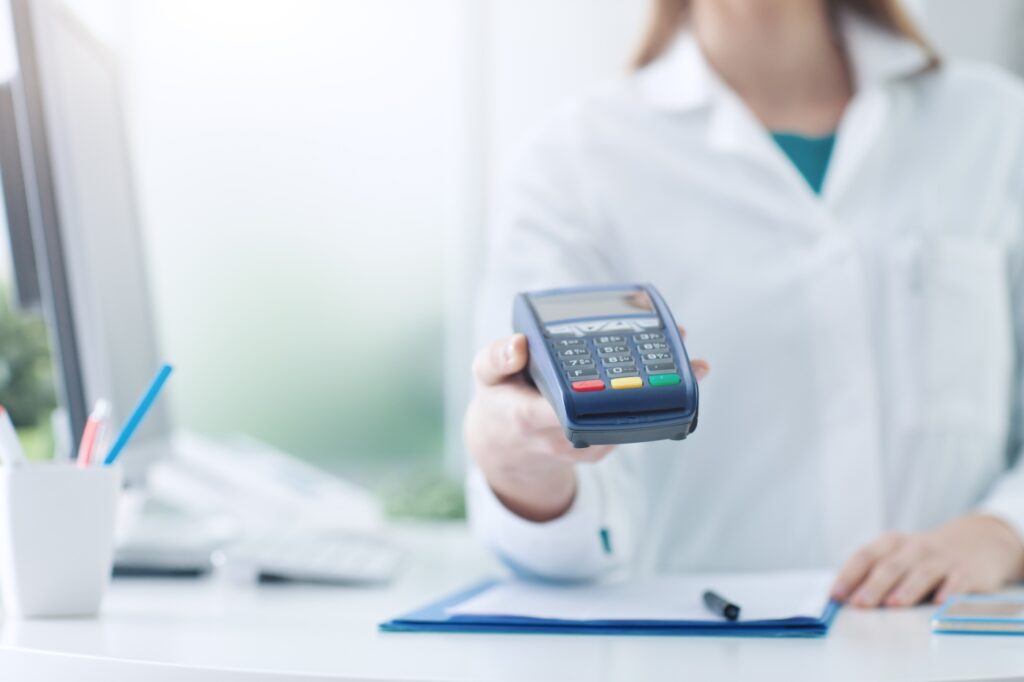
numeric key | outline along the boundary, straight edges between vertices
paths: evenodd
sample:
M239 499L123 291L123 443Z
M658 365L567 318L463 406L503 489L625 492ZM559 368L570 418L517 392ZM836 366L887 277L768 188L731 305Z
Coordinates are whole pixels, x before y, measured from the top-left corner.
M660 362L674 362L674 359L671 353L662 351L655 352L647 352L641 354L641 360L646 364Z

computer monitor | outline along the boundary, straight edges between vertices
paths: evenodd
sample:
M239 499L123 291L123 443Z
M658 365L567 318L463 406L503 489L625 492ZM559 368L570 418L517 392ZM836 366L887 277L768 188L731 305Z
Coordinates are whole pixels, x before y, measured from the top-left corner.
M114 425L122 422L162 360L153 315L120 91L121 81L116 60L59 0L8 0L17 51L18 71L6 86L14 125L0 127L0 162L5 180L5 191L19 293L32 294L30 282L39 281L39 295L51 332L62 402L68 416L70 435L76 439L83 428L89 405L102 396L112 402ZM169 450L172 425L165 399L157 403L135 435L129 456L124 458L129 481L142 479L149 463ZM56 457L71 457L72 452L57 452Z

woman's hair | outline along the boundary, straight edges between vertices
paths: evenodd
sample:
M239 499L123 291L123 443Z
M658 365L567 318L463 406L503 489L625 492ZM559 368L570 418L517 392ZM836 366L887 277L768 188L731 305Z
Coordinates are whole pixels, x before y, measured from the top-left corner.
M651 18L639 49L632 62L634 68L641 68L649 64L662 55L672 42L676 34L686 19L691 4L690 0L654 0ZM938 55L900 5L899 0L826 0L833 12L839 7L845 6L879 25L905 37L921 46L929 56L928 69L939 64Z

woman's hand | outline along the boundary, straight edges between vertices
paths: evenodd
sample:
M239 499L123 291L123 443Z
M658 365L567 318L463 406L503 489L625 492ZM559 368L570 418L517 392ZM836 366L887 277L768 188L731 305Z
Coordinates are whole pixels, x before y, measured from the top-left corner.
M899 607L915 605L933 594L934 603L939 603L956 593L995 591L1009 582L1024 578L1024 542L1010 526L995 516L973 514L955 520L932 531L920 533L887 533L864 547L851 557L841 571L832 590L832 597L859 607Z
M506 507L523 518L538 522L552 520L566 512L574 499L576 487L574 464L578 462L595 462L606 456L614 446L598 445L577 450L566 438L552 406L521 374L529 361L525 335L517 334L496 341L480 351L473 362L476 390L464 419L464 436L467 447L492 489ZM706 362L696 359L691 365L696 377L702 379L710 371Z

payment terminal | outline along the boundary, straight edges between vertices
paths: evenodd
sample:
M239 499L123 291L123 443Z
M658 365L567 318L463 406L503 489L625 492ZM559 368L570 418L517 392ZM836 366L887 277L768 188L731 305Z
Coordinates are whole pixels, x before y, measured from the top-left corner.
M618 444L668 439L681 440L696 429L698 414L698 389L681 336L670 312L657 290L651 285L625 284L557 289L519 294L514 301L513 328L527 336L530 357L528 369L530 378L554 408L569 440L579 449L594 444Z

